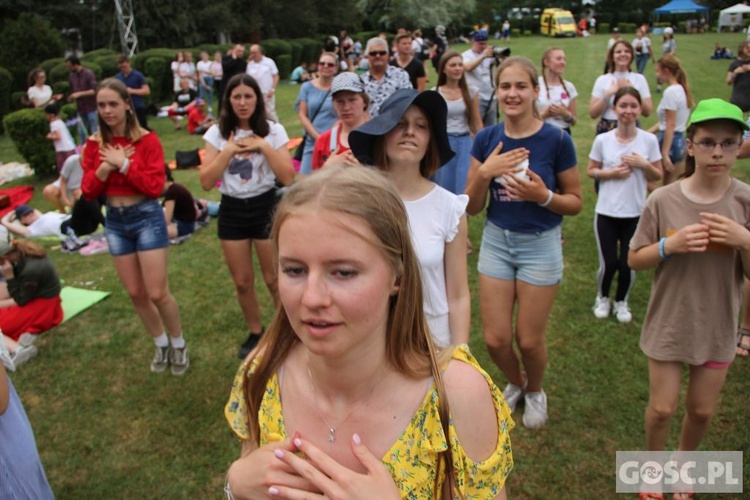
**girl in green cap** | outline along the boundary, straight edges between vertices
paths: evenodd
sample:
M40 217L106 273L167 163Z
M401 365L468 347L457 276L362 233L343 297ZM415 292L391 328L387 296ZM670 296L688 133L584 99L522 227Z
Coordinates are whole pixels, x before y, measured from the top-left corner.
M635 234L630 243L629 264L636 271L656 266L652 292L639 344L649 360L650 398L645 414L647 447L651 452L664 450L671 420L677 408L684 365L689 365L689 379L685 404L686 408L678 451L696 451L707 430L729 368L735 356L735 335L740 305L743 276L750 275L750 186L732 177L730 172L737 158L743 131L749 129L739 108L720 99L709 99L700 102L691 116L687 130L687 156L684 176L677 182L656 190L648 200ZM643 493L641 498L664 498L660 493ZM693 493L679 493L674 498L691 498Z

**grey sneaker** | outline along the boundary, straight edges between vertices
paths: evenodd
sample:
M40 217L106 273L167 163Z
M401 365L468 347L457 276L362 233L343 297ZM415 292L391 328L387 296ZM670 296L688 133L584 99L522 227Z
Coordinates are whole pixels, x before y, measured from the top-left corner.
M170 346L163 347L157 346L155 348L155 354L150 366L151 371L155 373L160 373L164 371L167 367L169 363L171 350Z
M513 384L512 383L508 383L505 388L502 392L505 399L510 409L511 413L515 412L517 405L520 400L524 395L524 388Z
M11 372L15 372L15 366L13 362L12 357L9 351L6 346L2 335L0 333L0 360L7 370Z
M172 347L169 354L169 359L171 366L171 371L173 375L178 376L185 374L189 367L190 364L187 346L180 348L176 348Z
M525 395L525 408L523 416L523 423L527 428L534 429L542 427L548 420L547 405L547 398L544 391L538 392L527 392Z
M37 335L33 334L27 332L20 335L18 342L21 346L28 346L33 345L37 338Z
M17 349L11 356L12 363L14 367L14 371L23 364L24 364L30 359L38 355L38 351L36 347L32 345L30 346L22 346Z

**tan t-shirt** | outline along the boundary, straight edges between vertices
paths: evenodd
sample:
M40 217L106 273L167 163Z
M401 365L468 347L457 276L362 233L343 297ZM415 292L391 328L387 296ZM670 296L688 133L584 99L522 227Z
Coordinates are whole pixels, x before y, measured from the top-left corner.
M659 263L655 271L649 304L640 339L640 347L649 358L661 361L676 361L694 365L701 365L709 361L728 362L734 358L743 276L742 262L739 252L726 246L712 243L705 253L675 254L668 261ZM688 225L700 222L700 212L720 213L750 229L750 186L733 178L731 185L720 201L710 204L700 204L691 201L683 194L680 181L656 190L648 199L636 231L630 243L630 248L635 250L652 244Z

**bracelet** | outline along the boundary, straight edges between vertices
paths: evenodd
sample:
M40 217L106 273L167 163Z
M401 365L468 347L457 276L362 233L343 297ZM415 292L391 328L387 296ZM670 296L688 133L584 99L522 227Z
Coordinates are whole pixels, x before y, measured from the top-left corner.
M598 170L599 169L595 170L593 176L596 181L600 181L600 179Z
M545 202L537 204L542 207L546 207L550 204L553 199L554 194L552 190L548 189L549 194Z
M664 261L668 261L671 257L672 256L666 254L665 247L666 241L666 237L662 237L659 242L659 248L658 246L659 255L663 262Z
M130 162L128 158L125 158L122 165L119 169L119 172L123 175L125 175L129 166L129 164Z

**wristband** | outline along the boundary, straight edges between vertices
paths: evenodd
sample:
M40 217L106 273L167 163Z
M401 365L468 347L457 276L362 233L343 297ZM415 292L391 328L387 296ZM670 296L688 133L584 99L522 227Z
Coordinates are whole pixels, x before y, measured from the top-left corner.
M542 207L546 207L550 204L553 199L554 194L552 190L548 189L549 194L545 202L537 204Z
M598 181L600 180L598 169L596 170L595 170L593 175L595 180Z
M659 255L663 262L664 261L668 261L671 257L672 256L666 255L665 247L666 241L666 237L662 237L659 242L659 248L658 246Z
M122 165L119 170L119 172L123 175L125 175L129 166L130 162L128 158L125 158Z

